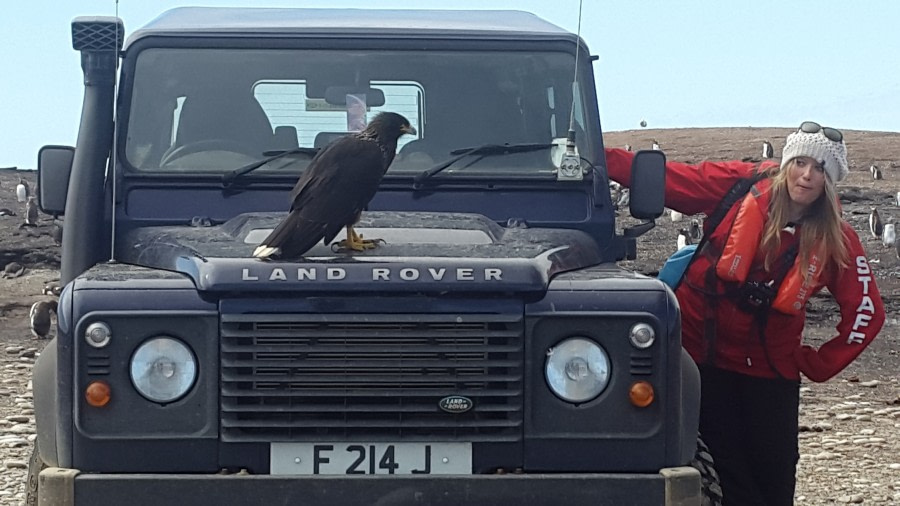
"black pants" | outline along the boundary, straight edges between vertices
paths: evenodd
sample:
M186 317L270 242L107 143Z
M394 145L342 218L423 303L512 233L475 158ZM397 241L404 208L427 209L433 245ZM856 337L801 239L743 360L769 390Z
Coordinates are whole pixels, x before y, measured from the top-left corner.
M792 505L796 482L796 466L799 459L798 438L799 382L781 379L761 379L710 367L701 367L701 400L700 433L710 449L721 480L725 506L751 505L764 506Z

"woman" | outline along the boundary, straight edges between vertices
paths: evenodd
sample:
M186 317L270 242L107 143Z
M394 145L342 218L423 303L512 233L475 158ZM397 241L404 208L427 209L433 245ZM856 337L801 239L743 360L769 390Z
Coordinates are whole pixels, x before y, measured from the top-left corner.
M800 372L816 383L828 380L854 360L878 333L884 321L884 308L860 241L851 226L842 219L835 186L849 171L842 133L805 121L797 132L788 135L780 166L771 160L759 165L741 162L703 162L695 166L674 162L667 163L666 206L685 214L712 213L735 182L761 171L765 174L744 197L738 199L715 230L707 230L710 239L687 270L676 292L682 312L682 344L700 367L702 386L700 430L716 461L726 505L793 505L798 447L798 419ZM841 307L837 335L817 349L802 343L806 301L825 286ZM618 149L606 150L609 178L628 186L633 153Z

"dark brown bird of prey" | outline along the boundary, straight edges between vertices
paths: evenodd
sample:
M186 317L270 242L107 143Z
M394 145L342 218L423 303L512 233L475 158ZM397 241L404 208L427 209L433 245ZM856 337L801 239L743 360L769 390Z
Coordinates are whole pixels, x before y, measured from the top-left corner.
M364 239L353 230L363 210L374 196L384 175L394 158L398 139L404 134L416 134L415 130L406 118L396 113L382 112L375 117L364 130L338 138L327 145L314 157L292 191L292 204L288 215L254 251L253 256L261 259L276 258L290 259L300 257L321 240L327 245L346 226L347 239L339 242L341 248L358 251L376 247L378 240Z

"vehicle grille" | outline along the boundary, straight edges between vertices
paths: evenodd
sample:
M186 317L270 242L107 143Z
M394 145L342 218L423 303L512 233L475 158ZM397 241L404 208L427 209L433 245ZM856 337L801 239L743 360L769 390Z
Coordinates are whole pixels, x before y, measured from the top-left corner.
M523 325L521 315L352 314L226 315L221 320L221 433L223 441L420 440L512 441L521 439L523 388ZM450 414L439 408L440 400L449 396L466 396L475 406L465 413Z

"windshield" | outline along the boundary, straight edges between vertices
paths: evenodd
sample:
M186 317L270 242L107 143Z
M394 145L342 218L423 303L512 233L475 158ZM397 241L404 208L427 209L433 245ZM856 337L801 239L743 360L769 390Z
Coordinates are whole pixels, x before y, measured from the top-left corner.
M504 51L402 51L398 50L342 51L294 49L209 49L157 48L140 51L135 64L124 154L131 169L150 172L225 173L285 150L322 147L334 138L360 129L380 111L393 111L406 116L419 134L401 137L391 173L417 173L452 157L451 151L487 144L547 143L566 136L571 111L574 56L564 52ZM441 176L463 171L467 174L488 173L550 174L554 170L549 149L473 158L444 171ZM253 175L303 171L312 155L282 157L259 168ZM576 88L575 116L580 154L589 157L587 135L599 136L586 122L581 94Z

